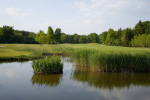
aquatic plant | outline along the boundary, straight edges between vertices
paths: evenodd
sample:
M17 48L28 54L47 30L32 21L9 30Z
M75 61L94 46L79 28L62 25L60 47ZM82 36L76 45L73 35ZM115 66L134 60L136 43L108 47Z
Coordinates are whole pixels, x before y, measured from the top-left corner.
M32 66L33 69L35 73L41 73L52 74L55 73L53 74L58 73L62 73L63 65L61 62L61 61L60 57L56 56L51 56L49 59L49 57L39 60L37 60L33 61Z
M114 54L113 50L112 52L107 52L94 50L84 49L74 49L72 53L72 57L76 62L78 65L82 66L86 66L95 68L99 68L99 71L108 72L150 72L150 54L149 52L141 53L136 53L130 54L132 53L116 52Z

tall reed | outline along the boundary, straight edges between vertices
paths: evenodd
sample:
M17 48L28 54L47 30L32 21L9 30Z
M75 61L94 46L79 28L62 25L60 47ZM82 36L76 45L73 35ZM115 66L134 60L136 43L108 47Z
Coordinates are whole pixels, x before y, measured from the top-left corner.
M118 53L110 52L98 51L94 50L84 49L75 49L74 51L73 49L72 56L73 58L79 65L83 66L87 66L92 67L99 68L100 71L109 72L150 72L150 53L146 52L147 53L136 53L132 54L130 53L116 52Z
M63 63L62 65L60 57L56 56L51 56L49 59L49 57L39 60L37 60L33 61L32 66L32 67L36 74L37 73L45 73L49 74L54 73L61 73L63 68Z

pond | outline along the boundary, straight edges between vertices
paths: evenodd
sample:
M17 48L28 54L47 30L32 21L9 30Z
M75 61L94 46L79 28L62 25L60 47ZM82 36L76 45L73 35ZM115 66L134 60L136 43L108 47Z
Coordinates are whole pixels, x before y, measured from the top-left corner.
M0 63L0 100L54 100L106 100L149 100L150 96L150 74L146 74L144 73L140 74L136 73L127 74L117 73L105 73L93 72L86 69L81 69L77 67L76 67L74 62L70 61L70 58L66 57L62 58L64 64L63 73L64 74L52 75L42 75L34 74L33 72L32 65L32 61L22 62L6 62Z

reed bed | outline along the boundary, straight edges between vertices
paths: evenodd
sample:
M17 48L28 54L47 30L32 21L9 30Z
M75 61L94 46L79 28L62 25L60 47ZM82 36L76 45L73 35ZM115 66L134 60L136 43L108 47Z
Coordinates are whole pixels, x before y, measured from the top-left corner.
M42 59L33 61L32 66L33 69L35 73L52 74L55 74L62 73L63 65L61 62L61 61L60 57L56 56L51 56L49 59L49 57Z
M135 54L119 52L115 53L113 51L111 52L98 51L94 50L84 49L76 49L72 51L72 58L75 60L78 65L83 66L97 68L99 68L99 71L106 72L150 72L150 54L149 52L141 53L133 53Z

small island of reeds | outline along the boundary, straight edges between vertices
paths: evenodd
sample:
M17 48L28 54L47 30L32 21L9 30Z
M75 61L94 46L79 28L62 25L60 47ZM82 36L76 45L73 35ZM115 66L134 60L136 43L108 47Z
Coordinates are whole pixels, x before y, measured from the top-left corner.
M52 57L47 57L43 59L33 61L32 66L32 67L34 71L34 73L45 74L58 74L62 73L63 65L61 62L61 61L60 57L56 56L50 56Z

